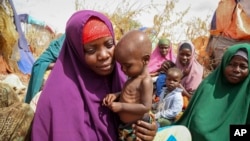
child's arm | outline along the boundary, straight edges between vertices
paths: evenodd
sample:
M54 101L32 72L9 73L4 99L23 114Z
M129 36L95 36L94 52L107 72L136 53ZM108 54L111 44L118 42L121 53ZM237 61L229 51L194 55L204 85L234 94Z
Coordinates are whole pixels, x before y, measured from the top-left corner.
M103 101L102 105L106 106L110 106L114 100L115 102L116 98L117 100L119 96L120 96L121 92L116 92L118 93L113 93L107 94L103 100Z
M112 105L112 109L114 112L118 112L122 111L131 113L132 114L136 114L140 115L146 113L151 110L152 103L153 89L153 83L151 77L148 77L142 81L140 94L141 100L141 102L139 103L134 103L136 104L130 103L121 103L113 102Z
M157 71L149 74L152 76L152 77L160 75L159 74L159 72Z
M192 95L182 86L182 83L181 85L180 83L179 88L183 89L182 95L185 96L189 97L187 98L190 99Z
M177 95L177 93L172 102L172 105L167 109L162 110L155 114L155 118L157 119L161 117L168 119L175 119L175 118L182 110L183 104L184 104L182 95Z

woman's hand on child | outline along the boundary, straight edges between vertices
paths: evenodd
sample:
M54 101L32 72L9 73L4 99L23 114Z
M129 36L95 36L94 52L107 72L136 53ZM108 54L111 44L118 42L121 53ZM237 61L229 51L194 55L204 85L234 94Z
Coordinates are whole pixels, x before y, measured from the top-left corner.
M141 120L139 120L135 123L137 124L133 124L133 128L134 132L136 135L136 140L139 141L152 141L154 138L156 134L158 128L157 127L156 121L154 115L152 114L149 115L152 117L152 123L148 123L148 122Z

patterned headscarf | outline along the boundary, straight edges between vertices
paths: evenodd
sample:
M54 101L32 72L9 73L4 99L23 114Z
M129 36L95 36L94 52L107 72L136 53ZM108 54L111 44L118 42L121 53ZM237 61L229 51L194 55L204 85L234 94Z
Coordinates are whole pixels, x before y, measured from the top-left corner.
M151 73L155 72L161 68L162 63L167 60L169 60L173 62L174 64L176 60L176 57L173 50L171 42L167 39L160 39L157 46L155 48L150 57L150 60L148 66L149 72ZM163 57L160 52L159 45L162 45L160 44L169 45L168 53Z
M108 76L102 76L97 74L86 64L84 55L83 44L84 35L82 35L83 29L88 20L92 17L98 18L100 20L107 26L113 38L114 38L114 32L110 20L104 15L98 12L87 10L75 12L68 21L66 28L66 37L61 51L53 69L45 85L38 102L32 130L32 139L38 141L54 140L67 141L71 140L76 141L90 141L105 140L109 141L113 140L117 140L118 136L117 128L118 124L117 119L120 119L111 110L106 107L101 105L102 99L109 93L121 91L121 89L126 79L125 76L116 62L113 72Z

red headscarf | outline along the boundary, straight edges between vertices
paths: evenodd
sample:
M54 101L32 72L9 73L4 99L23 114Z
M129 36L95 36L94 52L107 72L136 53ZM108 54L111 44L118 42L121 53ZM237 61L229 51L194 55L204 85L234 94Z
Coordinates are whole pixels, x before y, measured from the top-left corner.
M111 33L106 24L97 18L93 17L89 19L83 29L82 36L82 43L85 44L89 42L102 37L111 36Z

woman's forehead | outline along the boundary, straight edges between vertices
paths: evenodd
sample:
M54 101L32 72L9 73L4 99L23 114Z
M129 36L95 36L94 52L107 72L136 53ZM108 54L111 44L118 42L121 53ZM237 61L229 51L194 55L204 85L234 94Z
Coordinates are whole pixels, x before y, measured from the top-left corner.
M234 55L231 60L231 61L235 61L238 60L243 62L244 64L244 62L248 63L248 61L245 57L238 55Z

